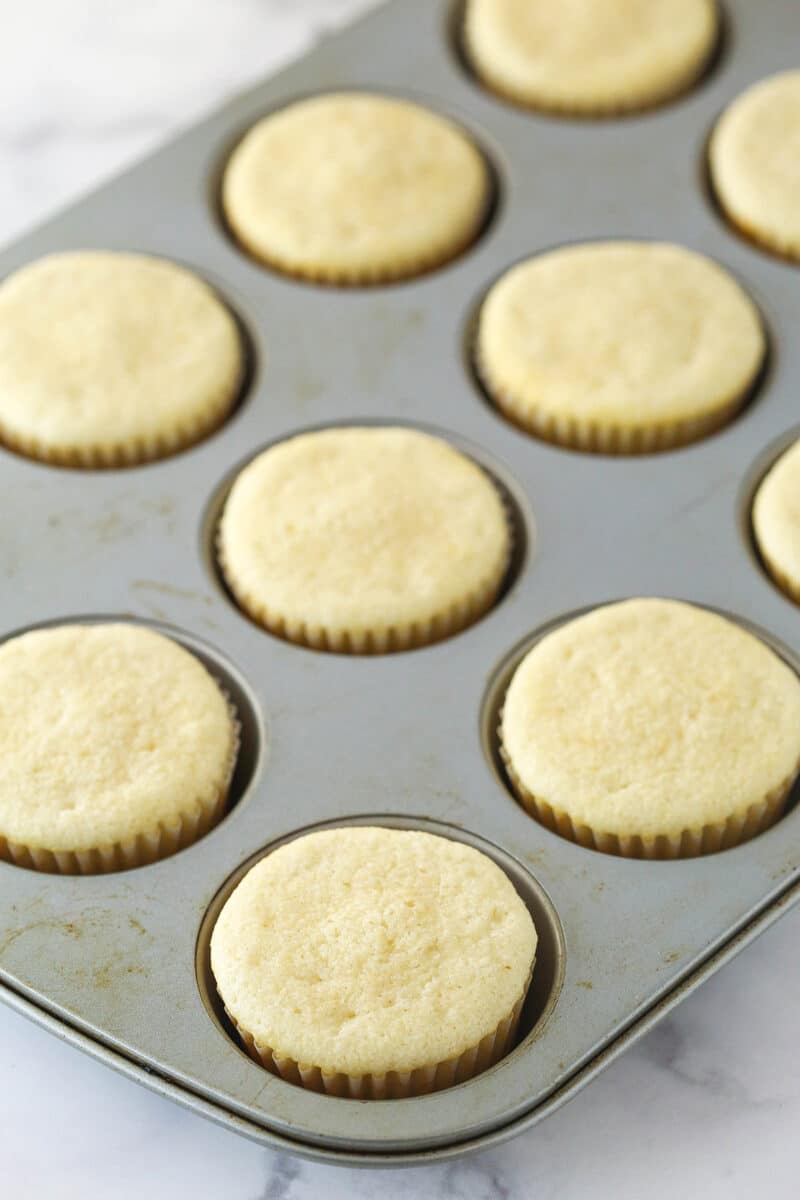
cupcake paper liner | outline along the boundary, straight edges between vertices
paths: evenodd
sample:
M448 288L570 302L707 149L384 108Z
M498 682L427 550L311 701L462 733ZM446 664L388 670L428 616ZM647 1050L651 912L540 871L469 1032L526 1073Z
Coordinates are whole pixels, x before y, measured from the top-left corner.
M160 823L153 829L120 841L83 849L56 851L41 847L31 847L0 835L0 860L19 866L43 872L68 875L83 875L115 872L149 864L171 855L195 842L217 824L225 812L230 785L238 757L240 742L240 725L236 711L229 697L224 692L233 725L233 735L229 762L224 781L214 798L208 803L197 800L193 811L182 814L170 823Z
M109 469L134 466L173 455L195 444L211 434L223 424L236 405L242 388L243 375L230 397L210 406L206 412L180 424L161 435L145 438L138 437L124 442L79 446L48 446L38 438L24 435L0 422L0 442L16 453L28 458L56 466L83 469Z
M583 823L575 822L569 814L530 792L515 770L502 741L502 733L498 728L499 748L505 771L517 797L528 812L545 827L565 838L584 847L623 857L661 860L694 857L734 847L754 837L769 828L782 815L788 797L800 771L800 761L790 777L766 794L763 800L729 816L725 821L684 829L680 833L645 836L639 834L623 835L596 830Z
M476 373L491 403L509 420L524 431L548 442L572 449L597 453L627 455L651 453L674 448L700 440L726 425L746 404L755 381L755 377L743 392L710 412L693 417L659 423L624 426L566 416L555 416L522 402L492 381L474 345L473 360Z
M629 116L666 106L680 99L695 88L702 79L715 55L717 40L700 65L679 76L670 86L651 91L645 90L611 100L590 102L577 99L548 98L543 95L533 96L522 89L514 88L477 63L465 41L469 69L484 88L504 101L532 112L540 112L558 117L597 120Z
M451 1059L411 1069L359 1075L325 1072L318 1066L299 1063L258 1042L248 1031L241 1027L226 1006L225 1011L250 1056L260 1065L286 1081L316 1092L337 1097L366 1100L401 1099L430 1094L470 1079L492 1066L507 1054L515 1040L521 1012L529 987L535 963L534 958L527 981L511 1012L482 1040Z
M487 183L487 195L474 223L457 239L438 244L425 253L399 262L390 260L375 263L371 267L344 269L319 262L312 266L290 258L269 254L255 245L238 226L225 208L224 213L226 223L232 237L246 254L261 265L286 276L315 285L345 288L369 287L392 283L421 276L448 264L467 250L477 241L486 225L493 203L493 188Z

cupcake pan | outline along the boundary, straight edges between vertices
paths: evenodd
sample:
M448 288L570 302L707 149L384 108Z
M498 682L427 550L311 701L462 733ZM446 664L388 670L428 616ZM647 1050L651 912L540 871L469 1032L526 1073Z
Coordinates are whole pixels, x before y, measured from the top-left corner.
M800 671L800 614L766 577L751 546L748 512L753 486L796 426L800 378L800 271L744 242L717 215L705 184L704 143L719 111L750 82L789 65L800 31L795 0L727 0L725 42L715 67L697 89L655 112L618 120L572 121L529 114L491 97L470 79L453 48L454 9L422 0L394 0L0 255L2 276L45 252L85 246L162 254L201 272L231 305L251 341L252 369L242 404L218 433L173 458L138 468L85 472L49 467L3 451L2 631L7 636L33 625L105 614L152 622L199 653L235 698L244 731L230 814L208 836L168 860L113 876L57 877L0 863L0 991L7 1002L119 1070L258 1141L329 1161L392 1164L449 1157L502 1140L540 1120L800 897L800 808L742 847L704 858L665 863L618 859L573 845L540 826L511 798L497 759L493 727L512 656L535 635L574 611L633 594L673 596L719 608L757 629ZM535 915L542 941L518 1047L493 1069L451 1090L409 1101L360 1102L311 1094L266 1073L233 1041L214 991L207 962L209 923L240 872L263 849L314 825L367 820L430 829L480 845L504 866ZM402 422L438 430L491 469L511 499L520 537L507 592L488 616L458 636L422 650L381 657L347 657L304 650L263 633L232 605L215 571L211 546L215 515L235 467L270 442L314 425L367 420ZM713 256L737 275L764 313L772 348L769 367L752 401L730 426L691 447L636 459L562 451L519 432L490 407L470 371L468 345L477 306L491 281L511 263L562 242L619 236L675 240ZM295 283L254 264L228 237L217 210L219 172L231 145L263 113L309 92L346 87L383 90L415 98L457 118L483 145L499 180L494 219L475 247L441 270L402 285L346 291Z

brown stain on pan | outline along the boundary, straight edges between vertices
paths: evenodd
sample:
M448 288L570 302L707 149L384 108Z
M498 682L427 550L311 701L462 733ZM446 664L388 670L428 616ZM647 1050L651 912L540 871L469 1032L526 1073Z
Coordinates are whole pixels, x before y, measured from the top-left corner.
M184 600L196 601L207 607L213 607L215 601L211 595L190 589L181 588L161 581L146 579L135 579L130 586L133 591L152 592L172 598Z

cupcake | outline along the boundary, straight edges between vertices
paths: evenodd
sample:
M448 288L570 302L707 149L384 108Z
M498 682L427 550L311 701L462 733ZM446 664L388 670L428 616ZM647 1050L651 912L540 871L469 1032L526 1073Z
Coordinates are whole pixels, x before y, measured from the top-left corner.
M116 467L163 457L196 442L221 424L236 402L242 385L244 362L242 345L234 318L209 287L192 273L169 262L134 254L82 251L50 255L22 268L0 284L0 441L22 454L54 464L77 467Z
M511 1048L533 968L537 937L530 914L504 872L488 857L465 844L422 832L366 827L347 827L306 834L271 851L248 872L223 907L211 937L211 964L219 995L247 1050L257 1062L289 1082L330 1095L363 1099L401 1098L434 1092L470 1078L494 1063Z
M511 542L509 523L498 488L482 469L443 440L414 430L381 426L335 428L295 436L262 452L238 475L225 504L218 535L218 554L223 576L240 607L267 630L289 640L320 649L354 653L376 653L413 648L449 636L478 619L494 603L508 570Z
M548 828L584 846L629 857L677 858L726 849L757 835L780 816L800 766L800 682L794 672L760 640L736 624L706 610L672 600L636 599L604 606L563 625L534 645L515 671L505 698L500 727L500 747L514 791L528 811Z
M531 258L509 270L491 289L480 310L474 348L476 368L492 402L512 421L535 436L572 448L609 453L632 453L661 450L702 438L731 419L749 396L766 357L766 340L759 312L737 282L715 262L682 247L659 243L614 241L571 245Z
M753 532L758 550L769 573L786 594L800 604L800 441L796 441L777 461L763 479L755 495L752 514Z
M727 108L714 129L709 146L709 162L711 181L721 208L733 225L767 249L800 261L800 70L792 70L765 79L750 87Z
M577 116L599 116L644 109L675 97L695 82L705 69L718 43L719 21L715 0L582 0L559 4L549 0L467 0L463 36L464 52L473 70L489 89L523 106Z
M367 93L325 94L297 102L264 118L245 135L228 162L222 182L222 205L229 228L244 248L259 261L287 274L322 283L352 285L379 283L421 274L453 258L475 240L485 221L492 196L491 176L477 147L453 122L410 102Z
M199 660L168 638L134 624L78 624L44 628L14 637L0 645L0 738L4 748L0 763L0 859L44 871L89 874L138 866L165 857L196 840L218 821L224 810L238 745L238 728L223 692Z

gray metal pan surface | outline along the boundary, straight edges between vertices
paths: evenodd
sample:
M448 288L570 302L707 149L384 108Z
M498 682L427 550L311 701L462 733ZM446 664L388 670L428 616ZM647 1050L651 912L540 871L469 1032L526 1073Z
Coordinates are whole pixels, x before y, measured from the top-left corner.
M551 1112L663 1013L800 897L800 808L740 848L690 861L648 862L618 859L573 846L535 823L509 795L493 752L493 720L510 664L530 639L571 613L623 596L664 594L719 608L757 629L800 671L800 614L765 576L751 547L748 512L754 482L800 424L800 271L744 242L719 219L704 184L704 142L720 110L751 81L790 65L800 38L800 12L792 0L726 0L726 43L706 80L674 104L626 120L568 121L522 112L485 93L467 74L452 47L451 9L422 0L394 0L2 253L0 277L43 253L79 246L155 253L189 265L215 286L241 320L252 349L252 374L238 410L216 434L174 458L126 470L86 472L52 468L3 451L0 633L102 613L153 622L200 654L233 695L243 722L243 752L230 813L209 836L172 858L130 872L82 878L49 876L0 863L0 992L7 1001L119 1069L256 1139L330 1161L404 1163L446 1157L508 1137ZM505 867L538 920L543 948L519 1046L490 1072L446 1092L406 1101L358 1102L315 1095L270 1076L233 1043L216 1003L207 963L208 925L237 872L260 851L303 829L328 822L375 820L437 829L480 845ZM501 601L482 621L454 638L415 652L366 658L321 654L282 642L260 630L232 605L215 571L212 546L215 518L234 471L261 447L304 428L363 419L401 422L437 429L491 470L512 501L519 540L513 576ZM656 238L684 243L716 258L738 277L762 310L772 346L769 369L746 410L721 432L692 446L639 459L566 452L520 433L490 407L469 370L468 343L475 311L492 280L514 261L564 242L606 237ZM458 119L482 145L496 173L499 201L482 239L458 260L420 279L389 287L342 291L293 282L255 264L229 239L216 207L220 167L233 144L255 119L301 95L347 86L410 96Z

